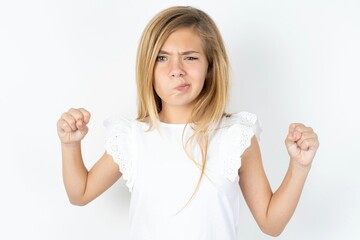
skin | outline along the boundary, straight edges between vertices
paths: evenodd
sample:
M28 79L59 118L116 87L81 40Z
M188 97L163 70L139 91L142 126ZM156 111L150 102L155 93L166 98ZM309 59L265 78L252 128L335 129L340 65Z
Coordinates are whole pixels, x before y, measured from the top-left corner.
M62 152L62 161L63 179L66 191L69 199L72 204L82 206L90 202L97 197L115 183L122 175L119 170L119 166L115 163L110 155L106 153L100 158L92 168L88 171L84 165L81 152L81 140L84 138L88 131L87 125L90 120L90 113L86 110L82 108L76 109L71 108L61 116L57 123L57 128L59 139L60 137Z
M158 56L154 71L154 87L157 94L162 100L162 110L159 114L160 120L169 123L187 123L188 118L193 108L196 98L200 93L203 87L207 72L208 66L208 62L204 51L202 42L196 32L191 28L181 28L170 35L163 45ZM182 88L182 84L187 84ZM180 85L180 89L176 88Z
M252 138L250 147L240 156L242 164L239 170L240 182L240 187L248 206L261 230L265 233L272 236L278 236L283 230L293 214L300 197L307 176L319 145L318 137L312 128L300 123L291 123L285 140L285 144L290 158L288 170L279 188L273 194L263 167L260 149L256 137ZM154 85L155 90L162 100L163 108L159 115L161 121L171 123L186 123L195 101L203 86L208 65L201 41L197 34L192 29L184 28L173 32L164 44L159 55L154 71L155 80ZM57 124L57 128L62 148L63 177L65 186L70 202L75 205L85 205L105 191L122 176L118 166L109 154L105 153L89 171L85 168L81 153L81 141L89 131L87 125L90 120L90 113L81 107L80 109L72 109L62 114ZM175 88L184 83L188 85L179 89Z

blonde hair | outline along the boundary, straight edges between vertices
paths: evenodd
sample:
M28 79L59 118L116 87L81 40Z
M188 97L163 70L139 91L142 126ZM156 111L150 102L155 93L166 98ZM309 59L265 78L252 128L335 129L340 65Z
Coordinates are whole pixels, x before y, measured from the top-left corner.
M184 6L178 6L166 9L157 14L147 25L142 35L138 49L136 69L136 73L138 96L138 113L137 120L149 122L149 130L154 127L158 128L159 114L161 110L161 99L156 93L153 87L154 77L154 68L158 54L162 46L170 34L180 28L187 27L193 28L198 34L203 44L205 53L209 64L208 71L203 88L197 99L197 100L188 122L193 127L194 131L192 135L186 142L184 147L187 153L194 162L201 170L201 174L195 190L187 204L191 201L197 191L204 173L206 164L209 135L213 128L218 124L225 113L225 109L228 96L229 74L229 62L225 47L220 33L214 21L204 12L196 8ZM194 141L198 143L201 150L202 164L198 164L193 158L190 150Z

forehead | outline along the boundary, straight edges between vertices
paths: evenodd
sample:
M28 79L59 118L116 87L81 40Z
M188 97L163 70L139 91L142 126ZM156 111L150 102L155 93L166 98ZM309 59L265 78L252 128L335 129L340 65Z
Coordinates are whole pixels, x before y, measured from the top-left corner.
M169 36L165 41L161 49L164 50L170 51L171 50L177 50L181 51L190 50L195 50L203 52L204 48L202 40L199 35L197 31L190 27L184 27L179 29L178 29L169 35Z

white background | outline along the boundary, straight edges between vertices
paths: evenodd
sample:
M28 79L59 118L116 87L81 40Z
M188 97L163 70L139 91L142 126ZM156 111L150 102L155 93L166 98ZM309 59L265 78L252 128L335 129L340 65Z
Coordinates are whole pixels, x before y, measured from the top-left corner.
M122 179L96 200L85 207L72 206L68 201L62 182L60 145L56 133L56 122L62 112L71 107L86 107L92 114L90 132L83 143L83 153L86 166L90 168L103 153L104 135L103 121L114 113L133 118L136 113L136 96L134 70L137 46L142 31L151 17L161 10L172 5L191 5L205 10L217 23L223 35L232 65L232 90L228 110L232 112L244 110L257 114L262 123L261 149L268 178L274 191L279 185L288 166L288 156L283 142L290 122L302 122L313 127L319 136L321 144L296 212L279 239L359 239L360 189L358 141L360 119L359 107L360 53L360 5L359 1L339 0L272 1L265 0L233 1L100 1L59 1L49 0L19 1L0 2L0 222L0 239L128 239L128 205L130 196ZM241 239L273 239L260 232L244 201L241 207Z

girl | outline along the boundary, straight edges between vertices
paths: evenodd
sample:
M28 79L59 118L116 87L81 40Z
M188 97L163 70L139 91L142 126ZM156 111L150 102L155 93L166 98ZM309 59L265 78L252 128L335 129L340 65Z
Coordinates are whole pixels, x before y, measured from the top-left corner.
M263 232L275 237L281 233L293 214L319 144L317 136L311 128L299 123L291 124L285 142L290 158L288 171L279 189L273 194L263 168L258 141L260 130L258 118L253 113L243 112L230 115L225 113L225 107L228 94L228 59L220 33L212 19L203 11L190 7L172 7L161 12L152 19L145 29L139 45L137 61L138 113L136 120L119 119L110 119L105 122L108 133L105 153L89 172L85 167L81 153L81 141L87 133L90 114L86 109L71 109L62 115L57 124L58 134L61 142L62 150L64 184L71 204L85 205L101 194L123 176L131 193L130 214L130 239L188 239L215 239L236 240L239 229L239 211L240 189L256 221Z

